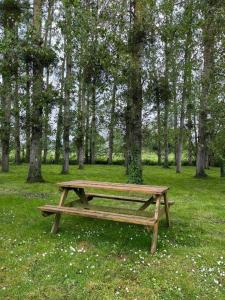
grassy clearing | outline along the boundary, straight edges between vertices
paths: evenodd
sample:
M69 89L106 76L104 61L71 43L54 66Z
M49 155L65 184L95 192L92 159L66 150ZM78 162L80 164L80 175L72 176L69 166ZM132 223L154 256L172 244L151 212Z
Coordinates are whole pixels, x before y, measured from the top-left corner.
M47 182L42 184L26 184L27 165L22 165L18 167L12 166L9 174L0 174L0 214L1 218L0 255L1 262L0 299L142 299L225 299L225 180L218 177L219 169L212 169L208 172L210 176L206 179L200 180L193 178L194 168L186 167L182 174L175 174L174 168L166 170L152 166L144 168L144 179L146 184L167 185L171 187L169 197L177 202L171 209L172 227L168 230L163 219L160 225L158 248L157 255L151 256L148 251L151 235L142 227L107 221L68 216L62 216L61 232L54 236L49 233L53 217L43 218L36 207L46 203L57 203L59 195L54 183L61 181L76 179L85 179L105 181L126 182L123 166L86 166L85 170L79 171L73 165L70 175L60 175L60 166L50 165L43 167L43 173Z

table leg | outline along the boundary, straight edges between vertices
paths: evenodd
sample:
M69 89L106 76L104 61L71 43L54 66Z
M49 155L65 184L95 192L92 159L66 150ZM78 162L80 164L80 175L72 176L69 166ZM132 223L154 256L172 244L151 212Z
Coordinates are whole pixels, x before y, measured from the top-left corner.
M164 196L165 211L167 224L168 228L170 226L169 213L169 208L168 201L166 193L164 193L163 198Z
M159 211L161 199L161 195L157 195L156 198L156 202L155 213L154 217L155 219L155 223L153 228L153 232L151 248L151 253L154 254L156 250L157 244L158 233L159 219Z
M52 227L51 232L52 233L56 234L58 232L59 228L60 221L61 217L61 213L57 213L55 216L55 220ZM64 203L67 197L68 193L68 189L63 189L60 199L58 206L60 207L63 206Z
M88 201L87 197L83 188L75 188L74 190L76 194L80 197L80 200L84 206L87 206L88 208Z

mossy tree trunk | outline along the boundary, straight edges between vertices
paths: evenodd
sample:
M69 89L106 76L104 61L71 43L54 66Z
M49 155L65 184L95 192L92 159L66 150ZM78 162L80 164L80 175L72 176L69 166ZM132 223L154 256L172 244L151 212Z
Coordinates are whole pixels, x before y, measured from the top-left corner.
M31 111L30 102L31 98L30 91L31 87L30 72L30 66L27 62L26 64L26 86L25 105L25 132L26 148L26 152L25 161L28 162L29 162L30 158L30 154L31 138Z
M180 114L180 122L178 139L176 155L176 173L180 173L181 171L182 156L183 148L184 131L185 127L186 108L191 92L191 88L192 66L191 58L192 52L192 0L186 4L185 15L186 19L187 17L186 26L187 30L185 42L184 59L183 85Z
M128 45L130 58L129 81L128 85L129 89L129 114L126 116L129 118L128 135L128 147L127 151L128 157L128 182L133 183L141 184L143 180L142 177L142 164L141 160L142 146L142 106L143 102L142 95L142 65L141 60L144 44L145 35L144 28L144 22L143 18L145 6L143 1L139 0L134 0L131 5L131 9L133 16L133 23L131 26Z
M202 30L203 38L203 55L204 63L202 77L202 89L200 97L199 117L198 124L198 143L197 150L196 173L196 177L206 177L207 175L205 172L205 166L207 146L208 136L208 121L207 119L209 102L212 95L212 91L214 78L214 55L215 37L215 33L216 26L214 20L214 2L208 0L206 4L205 11L205 18Z
M69 171L69 160L70 144L69 140L70 132L70 123L71 119L70 114L70 102L72 82L72 46L73 48L72 39L72 17L71 8L67 3L65 7L66 16L65 18L66 22L65 27L66 25L65 34L65 41L66 45L65 45L66 67L65 90L64 104L63 119L63 159L62 174L67 174Z
M55 158L54 160L57 165L59 163L62 147L62 142L63 122L63 115L62 104L64 97L64 80L65 62L65 52L64 54L61 69L61 80L60 84L61 84L60 96L58 106L59 106L57 120L56 136L55 147Z
M41 159L42 145L41 141L42 135L42 125L43 105L42 101L43 79L43 65L36 58L33 62L33 91L32 98L31 121L31 138L30 161L27 182L42 182L43 180L41 170ZM42 11L42 0L34 0L33 5L33 19L34 39L35 47L40 48L43 42L41 38L41 33Z
M92 83L91 90L92 88L91 103L91 120L90 137L90 163L93 164L95 163L96 159L96 121L96 93L95 78Z
M114 137L115 118L115 111L116 97L116 93L117 87L115 81L113 84L112 95L111 104L110 115L109 132L109 142L108 159L108 164L112 164L113 157L113 153Z

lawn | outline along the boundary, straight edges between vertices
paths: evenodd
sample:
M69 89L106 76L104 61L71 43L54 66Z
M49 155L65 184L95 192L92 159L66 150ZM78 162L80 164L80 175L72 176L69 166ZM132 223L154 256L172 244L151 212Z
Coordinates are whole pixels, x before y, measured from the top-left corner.
M43 173L46 183L40 184L29 184L25 183L28 165L11 166L10 173L6 174L0 173L0 221L1 227L0 240L1 246L0 251L1 268L0 289L0 299L54 299L161 299L225 299L225 178L219 178L219 170L215 168L209 170L207 179L197 179L193 177L195 170L191 167L185 167L182 174L175 174L174 166L167 170L154 166L144 166L144 184L166 185L170 187L169 198L176 202L171 209L171 229L166 228L164 218L160 224L158 250L153 257L149 252L151 235L141 226L63 215L60 234L51 235L50 230L52 222L52 216L46 218L42 217L37 207L46 203L57 203L60 196L54 183L62 181L76 179L86 179L103 181L126 182L123 166L86 166L84 170L77 170L77 166L72 166L70 175L60 175L60 166L52 165L43 166Z

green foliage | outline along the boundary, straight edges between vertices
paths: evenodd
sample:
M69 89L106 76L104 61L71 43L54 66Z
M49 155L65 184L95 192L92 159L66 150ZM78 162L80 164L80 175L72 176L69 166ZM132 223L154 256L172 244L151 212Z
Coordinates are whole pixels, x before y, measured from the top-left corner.
M39 66L40 67L47 67L53 64L57 61L57 57L55 52L52 48L47 46L43 46L41 42L39 47L34 47L34 44L31 42L27 43L29 44L24 43L22 51L22 57L26 63L33 63Z
M3 0L0 4L0 25L1 23L4 27L6 26L11 27L13 23L15 23L19 18L22 13L22 5L20 0Z

